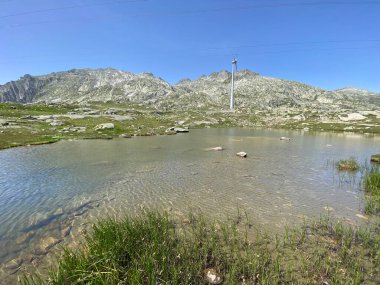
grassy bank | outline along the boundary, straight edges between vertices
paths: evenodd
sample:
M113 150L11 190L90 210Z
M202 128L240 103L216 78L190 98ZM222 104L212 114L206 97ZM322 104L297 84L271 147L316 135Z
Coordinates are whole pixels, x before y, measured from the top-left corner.
M209 127L219 128L230 127L271 127L285 129L316 131L328 131L341 132L346 131L371 134L380 133L380 119L371 116L364 123L356 122L340 122L336 114L330 114L332 123L320 123L320 116L307 112L294 111L286 113L273 111L238 110L234 113L214 107L210 109L205 107L195 110L171 110L159 111L152 105L134 103L90 102L83 106L71 105L20 104L12 103L0 103L0 149L35 144L49 143L67 139L108 139L118 137L123 134L130 136L145 136L166 134L165 129L172 127L204 128ZM95 127L104 123L113 123L115 128L99 130ZM302 120L293 118L303 116Z
M286 230L284 235L271 237L254 230L248 222L241 218L224 224L209 221L200 215L191 217L181 223L165 214L153 213L146 213L138 217L127 217L120 221L108 219L96 224L91 235L86 238L85 246L79 251L65 250L57 266L51 270L49 280L36 276L23 276L21 284L364 284L380 284L380 226L369 229L354 229L339 223L332 223L328 218L323 218L316 222L291 230Z

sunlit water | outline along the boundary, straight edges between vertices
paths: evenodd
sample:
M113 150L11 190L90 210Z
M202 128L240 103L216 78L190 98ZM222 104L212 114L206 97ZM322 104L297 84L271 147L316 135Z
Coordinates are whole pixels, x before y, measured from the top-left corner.
M108 216L117 216L139 212L142 208L169 209L177 215L186 215L190 209L199 209L216 219L236 214L238 208L245 210L253 222L270 231L279 231L286 225L300 224L305 218L312 218L328 212L333 216L351 223L359 223L362 219L358 216L363 206L363 193L359 191L360 174L337 173L332 162L353 157L362 163L368 162L369 155L379 152L380 138L375 136L323 133L318 134L272 130L232 129L203 129L173 136L138 137L132 139L63 141L52 145L11 149L0 151L0 264L18 257L23 258L24 265L42 258L35 249L48 237L63 239L62 231L72 225L70 235L63 240L74 242L88 222ZM15 272L2 266L0 276ZM248 158L240 158L235 155L240 151L248 152ZM222 146L224 151L212 151L207 148ZM291 141L280 141L281 136L291 137Z

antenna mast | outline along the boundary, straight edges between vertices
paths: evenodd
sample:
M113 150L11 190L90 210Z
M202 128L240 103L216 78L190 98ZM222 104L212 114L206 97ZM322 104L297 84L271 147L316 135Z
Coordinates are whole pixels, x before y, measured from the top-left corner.
M237 71L237 59L234 57L232 61L232 74L231 85L231 89L230 106L230 111L233 112L234 110L234 71Z

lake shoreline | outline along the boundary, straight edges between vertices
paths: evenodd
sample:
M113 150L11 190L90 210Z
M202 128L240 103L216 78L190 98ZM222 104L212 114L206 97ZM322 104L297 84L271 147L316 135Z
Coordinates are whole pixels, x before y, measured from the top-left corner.
M14 147L47 144L63 140L78 139L111 139L119 137L148 136L174 134L170 129L174 127L179 128L197 129L202 128L229 128L233 127L254 128L262 128L292 130L307 132L344 132L357 133L365 135L375 135L380 134L380 120L370 115L366 121L348 121L343 117L333 117L322 120L314 113L308 117L300 111L286 112L284 114L259 111L252 113L247 113L240 111L233 113L227 111L211 112L205 110L183 111L159 111L150 106L139 104L117 104L95 103L86 107L81 107L74 105L51 106L39 104L24 105L12 103L0 103L0 150Z

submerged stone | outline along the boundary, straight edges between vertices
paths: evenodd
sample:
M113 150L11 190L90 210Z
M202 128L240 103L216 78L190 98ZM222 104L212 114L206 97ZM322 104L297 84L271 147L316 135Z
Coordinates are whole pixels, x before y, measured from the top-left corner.
M211 150L218 151L222 151L223 149L223 147L219 146L211 148Z
M70 226L67 227L61 230L61 237L63 238L69 235L71 231L72 227Z
M52 237L49 237L42 240L42 241L40 245L35 251L36 254L39 255L43 255L47 253L49 249L50 249L54 246L62 241L63 240Z
M14 270L19 269L19 268L22 264L24 260L21 258L16 258L10 261L5 264L5 269L10 270Z
M16 244L21 244L28 241L33 237L35 233L34 231L29 231L31 232L28 232L20 236L16 239Z

